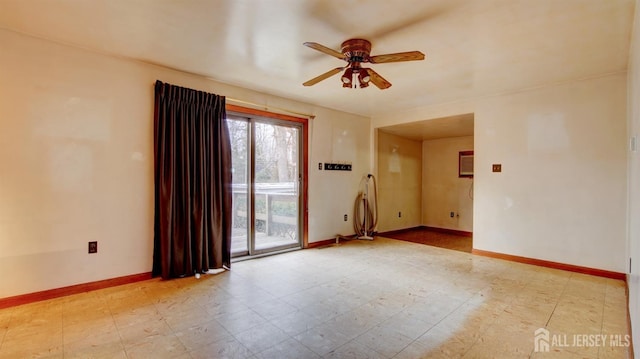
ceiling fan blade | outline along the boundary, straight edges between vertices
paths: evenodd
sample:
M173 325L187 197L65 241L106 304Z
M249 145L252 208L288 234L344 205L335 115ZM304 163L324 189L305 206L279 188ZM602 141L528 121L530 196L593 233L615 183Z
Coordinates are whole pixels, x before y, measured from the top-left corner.
M303 83L304 86L311 86L332 76L340 72L345 68L343 67L338 67L320 75L314 78Z
M304 42L303 45L324 53L335 57L339 59L345 60L345 58L344 54L320 44L313 42Z
M380 89L386 89L392 86L392 84L382 77L376 72L373 69L369 68L364 69L366 70L370 77L370 81L376 86Z
M409 61L424 60L425 56L422 52L418 51L412 51L406 52L387 54L374 56L369 57L369 63L383 63L396 62Z

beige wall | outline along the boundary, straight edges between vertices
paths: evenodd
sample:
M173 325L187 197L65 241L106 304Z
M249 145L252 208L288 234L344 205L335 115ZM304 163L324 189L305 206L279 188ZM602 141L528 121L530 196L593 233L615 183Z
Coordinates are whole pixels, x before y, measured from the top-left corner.
M338 233L353 234L351 222L342 222L342 213L351 213L360 178L370 171L370 123L369 119L259 93L156 66L101 55L6 31L0 30L0 206L0 298L10 296L150 271L153 247L153 83L157 80L211 92L233 98L317 115L310 125L309 220L309 241L333 238ZM344 161L353 163L353 172L326 172L317 170L317 162ZM87 255L87 241L99 241L99 253Z
M309 161L309 234L310 242L334 238L336 234L349 235L354 234L352 217L354 202L361 188L361 179L371 172L370 163L369 120L365 118L322 108L311 108L317 116L312 122ZM352 164L352 172L318 170L319 162L348 162ZM348 214L348 222L343 220L344 214Z
M420 141L416 141L380 131L378 131L377 144L377 155L378 159L377 174L379 197L379 213L378 228L379 232L415 227L421 225L422 157L422 145ZM401 211L401 218L397 215Z
M459 178L458 173L458 160L460 151L474 150L474 143L473 136L447 138L423 141L422 147L423 151L422 158L422 225L473 232L473 201L472 192L473 178ZM455 212L454 217L450 218L450 212Z
M372 118L373 128L465 113L474 113L475 165L474 188L474 247L479 249L620 272L626 272L626 183L627 179L626 146L626 73L607 76L478 99L451 103ZM492 163L502 163L503 173L491 173Z
M628 124L629 137L635 136L638 149L634 152L630 152L628 158L629 173L628 178L629 187L628 198L629 211L628 216L629 221L628 232L629 237L628 256L632 258L632 269L628 278L629 290L629 306L635 352L635 357L640 357L640 4L636 1L634 26L632 36L628 76Z
M621 74L488 99L478 105L475 118L476 174L475 181L474 246L479 249L621 272L626 270L625 250L626 218L626 76ZM492 163L502 163L502 173L491 173Z

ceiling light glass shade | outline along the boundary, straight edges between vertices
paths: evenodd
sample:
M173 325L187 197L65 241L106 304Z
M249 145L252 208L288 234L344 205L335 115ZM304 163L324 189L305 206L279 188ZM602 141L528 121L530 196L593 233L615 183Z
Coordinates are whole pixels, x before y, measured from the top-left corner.
M351 68L348 68L344 73L341 78L342 82L345 84L350 84L352 83L353 71ZM345 85L344 87L346 87Z
M361 85L363 84L367 84L364 86L360 86L362 87L367 87L370 80L370 76L367 70L368 69L361 69L359 72L359 81Z

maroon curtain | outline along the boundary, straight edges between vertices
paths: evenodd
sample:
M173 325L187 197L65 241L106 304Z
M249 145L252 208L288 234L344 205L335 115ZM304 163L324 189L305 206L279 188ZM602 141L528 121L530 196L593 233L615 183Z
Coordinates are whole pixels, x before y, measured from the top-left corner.
M230 267L231 251L231 154L229 134L225 118L225 97L167 84L157 81L155 85L154 132L155 168L155 221L153 274L166 278L186 276L217 268Z

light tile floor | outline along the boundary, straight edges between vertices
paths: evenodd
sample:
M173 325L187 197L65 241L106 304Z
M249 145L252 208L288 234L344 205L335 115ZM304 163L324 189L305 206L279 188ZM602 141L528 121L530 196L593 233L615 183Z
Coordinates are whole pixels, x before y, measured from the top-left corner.
M339 246L292 252L275 256L234 263L229 273L168 281L152 280L0 310L0 358L296 358L527 358L625 358L630 356L627 346L612 346L613 335L627 335L625 286L623 282L476 256L466 253L377 237L373 242L355 241ZM574 334L601 334L607 336L603 346L573 346ZM550 331L549 353L534 351L534 331L542 327Z

